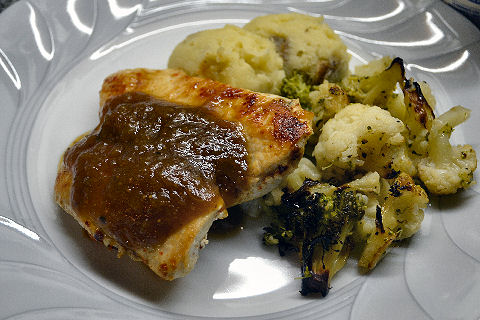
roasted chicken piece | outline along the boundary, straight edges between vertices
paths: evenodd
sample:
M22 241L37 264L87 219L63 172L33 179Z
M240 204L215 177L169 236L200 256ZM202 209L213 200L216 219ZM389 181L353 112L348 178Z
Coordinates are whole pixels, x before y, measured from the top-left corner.
M92 237L110 247L117 248L119 257L126 251L132 259L143 261L163 279L171 280L186 275L197 261L199 249L206 243L206 235L213 221L227 216L226 208L264 195L277 186L285 175L295 168L303 153L305 144L312 131L311 125L312 113L302 110L298 101L236 88L211 80L187 76L184 72L176 70L157 70L136 69L120 71L106 78L100 93L100 123L96 128L79 139L67 149L60 163L55 186L55 193L58 204L84 227Z

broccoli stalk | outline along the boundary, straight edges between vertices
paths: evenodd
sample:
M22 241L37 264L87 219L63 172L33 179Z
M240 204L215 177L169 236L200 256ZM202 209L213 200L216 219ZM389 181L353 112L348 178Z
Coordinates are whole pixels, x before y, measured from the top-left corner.
M286 191L282 197L281 205L274 209L275 219L270 226L265 228L264 241L268 244L277 244L280 255L284 255L287 251L293 250L299 253L301 262L302 282L301 295L320 292L324 296L328 293L330 280L336 272L344 266L349 250L347 238L350 234L355 223L363 217L364 211L364 205L355 191L347 188L333 188L334 191L325 193L325 187L319 182L306 179L300 189L291 193Z

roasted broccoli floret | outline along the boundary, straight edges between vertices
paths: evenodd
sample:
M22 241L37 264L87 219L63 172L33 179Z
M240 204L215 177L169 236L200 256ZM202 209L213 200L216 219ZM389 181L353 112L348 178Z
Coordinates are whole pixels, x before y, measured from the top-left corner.
M330 281L334 274L344 266L350 250L348 238L356 222L363 218L365 197L350 188L336 188L307 178L299 189L290 193L286 190L281 200L281 205L275 207L273 211L275 217L270 226L265 228L264 243L272 245L278 245L280 255L284 255L288 251L292 250L298 252L301 260L302 283L301 294L305 295L319 292L324 296L328 293Z
M280 90L280 95L292 99L298 99L301 105L304 109L311 110L311 103L310 99L309 94L312 89L311 80L307 74L295 71L290 77L285 77L282 82Z

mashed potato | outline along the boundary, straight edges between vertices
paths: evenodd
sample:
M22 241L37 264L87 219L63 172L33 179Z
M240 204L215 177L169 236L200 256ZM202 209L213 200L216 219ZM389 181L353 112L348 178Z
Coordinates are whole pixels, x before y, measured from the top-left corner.
M255 18L244 27L245 29L270 39L276 44L277 49L284 61L284 66L287 76L291 75L293 71L301 71L309 75L312 80L316 83L320 83L325 79L334 82L341 80L348 72L348 65L350 57L347 51L347 47L328 25L324 23L323 18L315 17L294 13L287 14L278 14L262 16Z
M260 92L278 93L282 80L285 76L282 59L276 51L275 46L270 40L236 26L228 25L223 28L201 31L189 36L176 47L169 58L168 67L182 69L192 76L199 76L212 79L238 87Z

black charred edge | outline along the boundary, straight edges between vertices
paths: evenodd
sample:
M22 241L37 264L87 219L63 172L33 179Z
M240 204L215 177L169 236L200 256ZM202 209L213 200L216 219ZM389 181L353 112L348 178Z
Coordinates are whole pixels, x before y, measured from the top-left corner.
M98 231L97 229L94 235L94 239L99 242L103 242L104 237L105 235L102 231L98 229Z
M343 186L339 186L334 192L339 193L343 191L348 189L350 187L346 185L341 185Z
M312 268L313 264L313 256L315 247L319 245L323 247L325 252L325 240L321 236L315 238L311 240L305 240L302 247L302 257L303 261L302 270L302 282L301 289L300 293L304 296L313 293L321 293L324 298L327 295L329 290L328 282L329 278L329 270L324 269L321 273L317 273L313 272Z
M320 293L324 298L328 293L330 288L328 284L329 275L329 271L326 270L319 274L311 272L310 276L306 277L302 279L302 286L300 292L302 296L307 296L305 295L316 293Z
M395 197L399 197L401 195L400 186L397 182L395 182L390 186L389 190L390 194Z
M392 168L390 172L388 172L385 178L388 179L393 179L397 177L400 173L400 171L396 171L396 170Z
M343 181L340 180L335 177L332 177L325 181L327 182L327 183L336 187L338 187L342 185ZM349 180L350 178L350 174L348 171L346 174L347 178L344 180Z
M433 109L431 107L428 103L423 93L419 84L420 83L418 83L414 81L413 84L415 88L415 90L419 98L422 102L422 103L426 105L426 106L431 112L432 116L434 117Z
M413 81L409 79L405 79L405 88L404 90L410 92L408 93L415 94L417 97L418 101L420 101L425 107L429 111L433 118L435 118L435 115L432 108L431 107L424 96L420 86L416 81Z
M382 211L380 206L377 205L376 208L376 218L375 220L376 228L379 229L382 234L386 232L385 231L383 224L383 220L381 212Z
M393 59L390 65L386 70L388 70L392 68L397 64L400 66L402 78L405 78L405 73L404 60L402 58L398 57L397 57Z
M288 207L293 208L299 208L301 203L303 203L308 197L311 194L309 190L312 187L321 183L307 178L304 182L302 186L296 191L289 193L287 188L283 188L284 193L281 198L282 203Z
M406 79L405 82L405 90L407 90L417 95L419 100L425 103L426 103L426 100L421 90L421 88L419 84L415 81L409 80L411 79Z
M390 194L395 197L399 197L401 195L401 191L405 190L410 191L414 190L413 189L413 187L410 183L404 184L406 185L401 185L399 181L395 181L391 186L389 189Z

